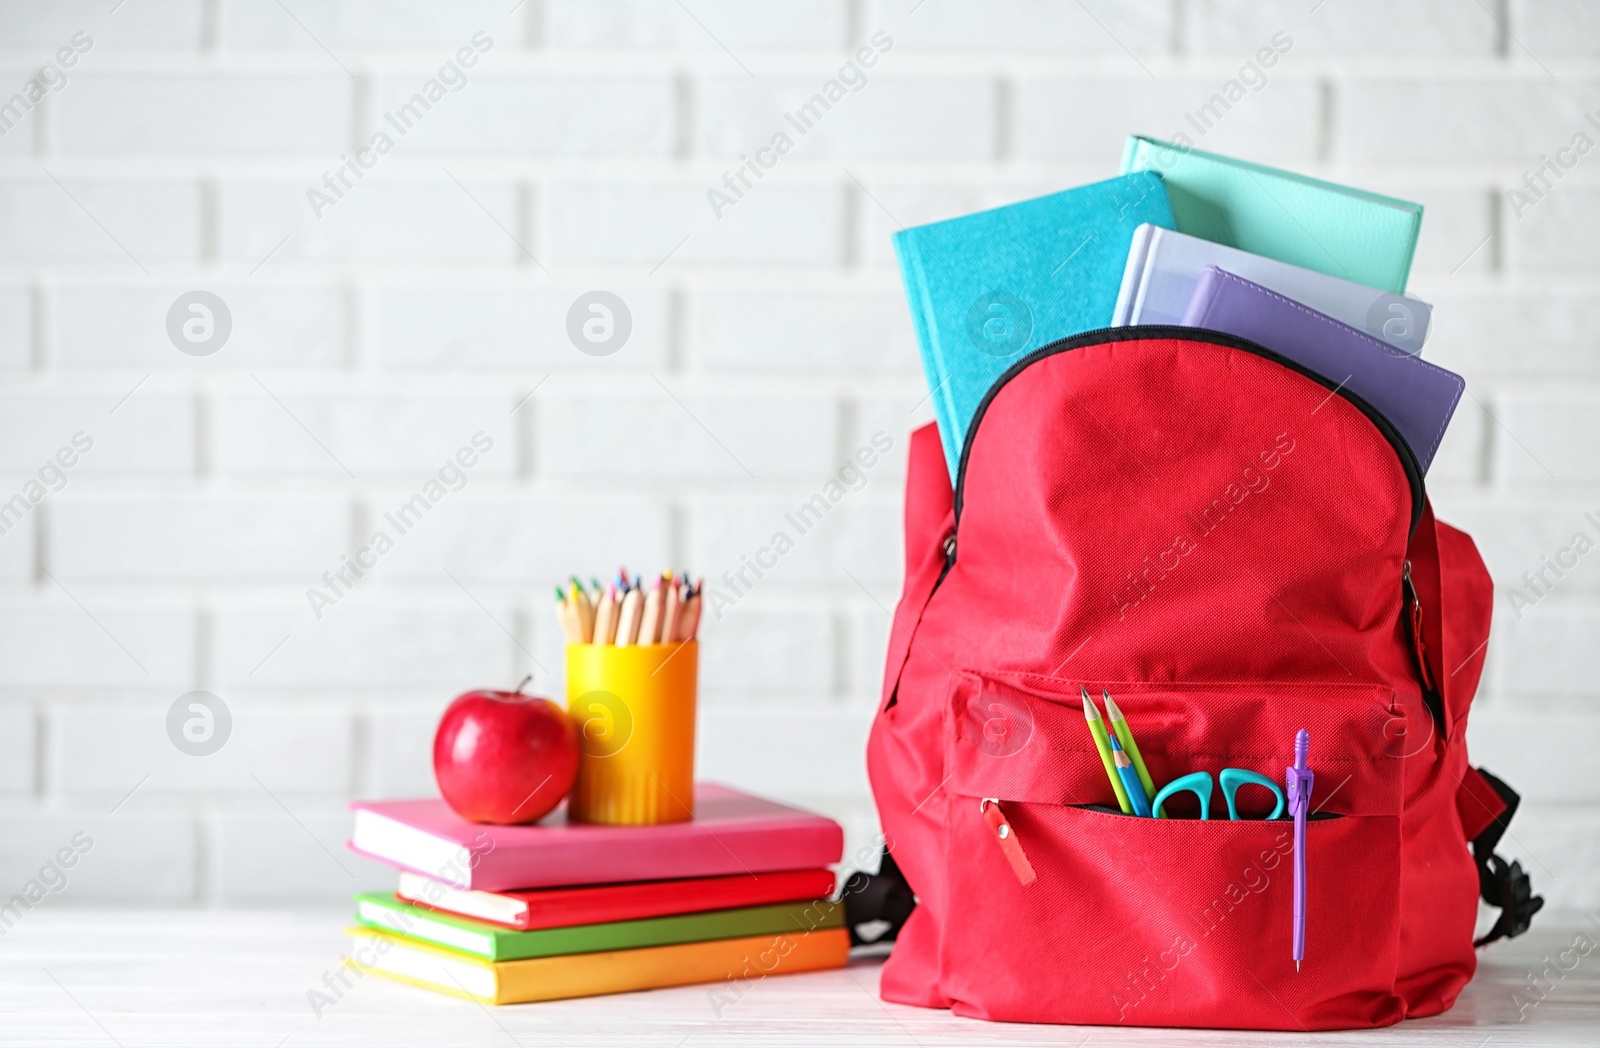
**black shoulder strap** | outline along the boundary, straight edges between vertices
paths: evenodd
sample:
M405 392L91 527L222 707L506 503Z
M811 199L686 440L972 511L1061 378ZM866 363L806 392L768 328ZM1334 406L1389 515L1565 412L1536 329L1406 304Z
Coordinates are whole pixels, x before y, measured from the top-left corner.
M1544 898L1532 894L1530 879L1518 861L1508 862L1494 852L1520 802L1520 795L1495 775L1480 768L1476 772L1494 789L1506 806L1471 842L1479 877L1481 896L1485 902L1502 910L1497 921L1487 934L1475 941L1475 946L1481 947L1502 938L1513 938L1528 930L1532 918L1543 906Z
M882 853L879 869L875 875L856 870L847 878L841 891L841 900L845 907L845 918L852 946L892 942L916 906L916 898L887 845ZM876 926L862 930L867 924Z

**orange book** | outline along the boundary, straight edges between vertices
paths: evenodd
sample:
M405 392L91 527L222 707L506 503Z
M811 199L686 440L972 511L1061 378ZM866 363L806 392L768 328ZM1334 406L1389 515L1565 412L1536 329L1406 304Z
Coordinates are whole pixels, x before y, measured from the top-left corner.
M756 981L769 976L844 967L848 959L849 937L846 929L796 930L756 936L622 950L495 962L371 928L358 927L346 930L354 941L350 961L357 969L455 996L492 1004L526 1003L703 983Z

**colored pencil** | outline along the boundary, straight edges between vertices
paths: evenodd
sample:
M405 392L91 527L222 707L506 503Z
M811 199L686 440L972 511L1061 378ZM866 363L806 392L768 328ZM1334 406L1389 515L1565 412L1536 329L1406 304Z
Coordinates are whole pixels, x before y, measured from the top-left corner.
M1133 814L1132 804L1120 777L1117 773L1107 730L1099 712L1093 703L1085 687L1080 686L1081 690L1085 717L1120 808L1126 814Z
M666 570L648 581L620 566L611 582L603 584L593 578L587 585L575 575L569 576L569 582L555 587L557 613L566 643L622 646L664 644L677 644L696 639L704 602L704 577L697 581L685 573Z
M1115 769L1133 808L1132 814L1143 817L1149 817L1151 813L1149 801L1127 754L1116 737L1112 736L1110 741Z
M557 604L558 616L565 640L569 644L580 643L572 608L563 590L559 586L554 590Z
M694 587L684 603L684 607L680 615L676 639L681 642L696 639L698 624L700 618L702 601L700 587Z
M594 623L594 609L585 592L582 584L574 575L569 590L569 597L574 607L578 624L579 643L589 643L593 633Z
M619 647L637 644L643 608L643 595L637 584L629 588L620 605L618 626L616 633L616 643Z
M614 644L618 621L618 607L615 586L608 586L600 600L596 613L596 622L592 642L596 644L609 645Z
M665 587L666 591L662 620L661 639L663 643L671 643L677 641L677 631L682 605L681 589L683 584L680 579L669 579Z
M662 582L658 576L652 583L651 589L644 602L644 608L637 642L642 645L651 645L659 643L661 639L660 631L663 608Z
M1147 800L1153 800L1156 792L1151 775L1148 771L1128 722L1107 689L1103 689L1103 699L1106 704L1106 716L1116 737L1121 742L1121 747L1127 754L1136 772ZM1164 808L1156 813L1158 817L1165 817Z

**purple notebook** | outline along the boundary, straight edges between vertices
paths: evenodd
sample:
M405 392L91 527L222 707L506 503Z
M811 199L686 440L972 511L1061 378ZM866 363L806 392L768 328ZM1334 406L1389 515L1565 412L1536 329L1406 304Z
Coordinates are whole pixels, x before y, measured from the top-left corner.
M1182 322L1184 326L1207 328L1259 343L1355 393L1388 419L1412 450L1425 474L1466 385L1463 378L1276 293L1211 265L1195 287Z

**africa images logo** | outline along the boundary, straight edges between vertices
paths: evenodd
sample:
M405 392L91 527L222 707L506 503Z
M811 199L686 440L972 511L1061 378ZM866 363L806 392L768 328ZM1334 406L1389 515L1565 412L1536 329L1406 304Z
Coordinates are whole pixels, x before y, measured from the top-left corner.
M627 343L632 331L632 317L629 308L621 297L609 291L595 290L584 293L574 300L567 313L566 324L569 339L574 347L584 354L597 357L608 356L620 350Z
M194 290L179 296L170 307L166 319L166 327L169 339L180 352L192 356L207 356L219 351L230 338L232 327L231 312L221 297L207 290Z
M205 691L192 691L178 697L170 706L166 718L166 730L170 740L177 749L191 756L208 756L220 750L230 738L232 723L230 710L219 696Z
M965 329L969 341L985 355L1005 358L1013 356L1029 345L1034 330L1034 319L1031 310L1019 296L1005 290L995 290L982 295L971 304L965 318Z

